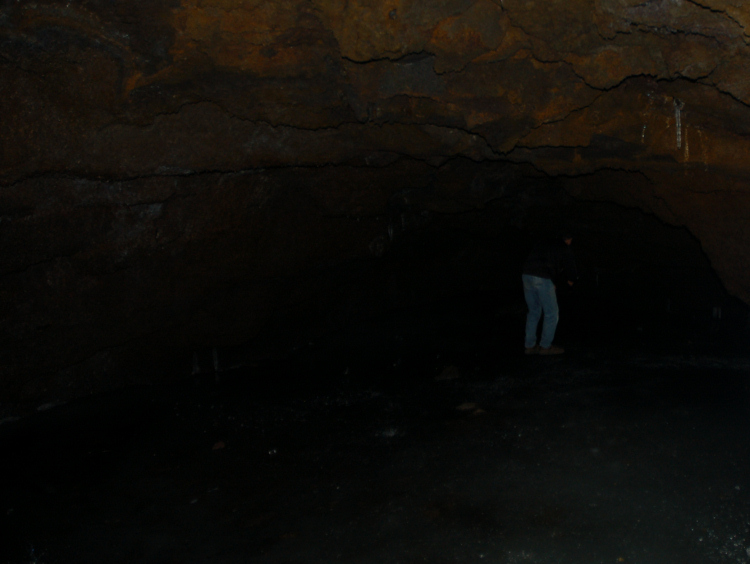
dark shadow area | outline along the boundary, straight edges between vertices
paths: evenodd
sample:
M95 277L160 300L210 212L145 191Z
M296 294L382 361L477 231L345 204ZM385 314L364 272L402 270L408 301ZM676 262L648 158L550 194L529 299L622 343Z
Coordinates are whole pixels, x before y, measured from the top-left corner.
M726 294L690 235L638 212L599 204L572 204L564 220L579 231L575 242L582 274L574 288L560 290L561 318L558 341L568 350L560 357L525 357L521 346L525 309L520 284L520 265L534 238L554 226L554 206L526 210L522 224L498 221L509 214L503 201L496 210L432 218L418 229L402 232L381 258L339 266L337 296L310 300L309 316L292 323L280 317L268 328L265 341L194 351L193 370L174 381L76 400L0 426L0 563L326 563L330 562L665 563L746 562L750 554L749 400L746 307ZM367 281L367 300L357 289Z

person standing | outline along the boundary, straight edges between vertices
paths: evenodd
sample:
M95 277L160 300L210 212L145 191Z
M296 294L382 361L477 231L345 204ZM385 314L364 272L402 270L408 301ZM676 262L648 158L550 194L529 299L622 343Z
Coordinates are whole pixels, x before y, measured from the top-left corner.
M565 353L562 347L552 345L559 319L559 312L554 281L563 274L569 286L572 286L577 277L577 272L574 255L571 248L572 234L565 232L560 237L536 245L524 263L522 278L525 298L528 308L525 337L525 354L555 355ZM537 346L537 329L542 313L544 317L541 338Z

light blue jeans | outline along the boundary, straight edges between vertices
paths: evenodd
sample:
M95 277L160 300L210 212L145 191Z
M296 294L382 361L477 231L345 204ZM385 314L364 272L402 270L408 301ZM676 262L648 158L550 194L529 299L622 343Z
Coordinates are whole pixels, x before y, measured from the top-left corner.
M543 311L544 317L540 347L547 348L551 346L559 319L559 311L556 296L555 287L552 280L529 275L522 275L525 300L528 307L526 326L525 347L529 348L536 346L537 327Z

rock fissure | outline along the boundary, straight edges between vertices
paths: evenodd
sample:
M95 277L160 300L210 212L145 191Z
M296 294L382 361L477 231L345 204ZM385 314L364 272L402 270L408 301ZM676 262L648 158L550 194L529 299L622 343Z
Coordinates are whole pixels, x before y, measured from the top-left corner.
M750 97L747 101L742 99L735 90L722 87L718 80L708 80L717 72L713 72L707 77L702 82L710 86L720 93L729 96L732 100L750 108ZM746 78L742 77L734 81L733 85L739 85L749 90L750 92L750 78Z
M668 26L661 27L649 26L640 24L635 27L640 31L646 33L651 33L658 36L671 35L683 36L688 37L693 36L708 39L715 41L717 45L721 45L720 37L715 34L702 32L695 30L689 30L679 29Z
M413 64L428 58L435 57L435 54L422 50L405 53L397 53L393 56L383 55L385 56L364 60L358 60L342 55L341 60L351 63L355 65L365 67L369 65L386 62L394 64L405 65Z
M718 8L712 7L711 5L700 2L696 0L686 0L687 2L707 11L724 15L734 23L741 27L737 21L728 14L726 10L722 10Z
M741 32L743 40L746 44L748 42L748 38L746 37L745 26L726 9L722 10L723 9L714 8L709 5L699 2L696 0L688 0L686 1L701 8L709 11L715 13L721 14L738 27Z

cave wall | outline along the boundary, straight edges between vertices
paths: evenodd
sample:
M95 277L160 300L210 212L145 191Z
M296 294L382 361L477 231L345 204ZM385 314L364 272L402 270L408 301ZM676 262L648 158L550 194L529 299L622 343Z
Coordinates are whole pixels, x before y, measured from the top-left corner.
M8 394L33 395L54 388L95 389L142 352L249 339L262 333L278 313L316 301L330 283L311 272L383 255L399 230L426 220L422 213L455 214L481 209L523 185L523 178L554 178L574 198L633 206L694 233L729 292L750 303L747 165L750 91L745 75L750 55L746 30L750 8L732 0L592 0L535 2L518 0L374 1L100 0L16 2L0 2L0 361ZM320 280L319 292L302 280ZM508 226L521 221L510 213Z

